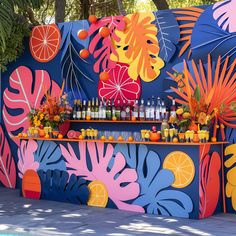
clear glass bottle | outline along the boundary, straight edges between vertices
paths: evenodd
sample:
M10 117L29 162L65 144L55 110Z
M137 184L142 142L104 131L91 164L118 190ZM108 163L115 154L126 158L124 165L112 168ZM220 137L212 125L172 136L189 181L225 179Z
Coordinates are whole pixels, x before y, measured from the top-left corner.
M98 114L98 119L101 120L103 119L103 103L101 99L100 102Z
M141 99L141 103L139 109L139 119L140 121L144 121L145 119L145 108L144 101L145 100Z
M156 121L160 121L161 119L161 100L159 96L157 99L157 103L155 111L155 119Z
M95 118L95 102L94 98L92 98L91 111L91 120L94 120Z
M121 120L125 120L126 118L126 102L127 101L123 100L123 103L121 111Z
M79 100L77 100L77 110L76 114L77 120L81 120L82 116L81 107L81 101Z
M112 109L111 102L109 99L106 106L106 118L107 120L111 120L112 118Z
M139 103L137 99L136 98L135 103L133 107L132 113L132 117L134 120L138 120L139 118Z
M86 100L83 100L82 111L82 120L85 120L86 116Z
M120 120L121 118L121 108L120 99L117 100L117 105L115 111L115 115L117 120Z
M107 106L106 101L104 98L102 109L102 119L105 120L106 120L106 104Z
M175 119L176 115L176 108L175 99L172 100L172 105L170 109L170 116L174 117Z
M86 119L89 120L91 119L91 101L88 101L88 105L86 111Z
M99 119L99 105L98 98L96 98L96 100L94 112L94 119L97 120Z
M124 119L128 120L131 120L131 101L129 100L125 110L126 112L126 118Z
M113 98L112 100L111 107L112 115L112 119L116 117L116 109L115 104Z
M147 104L145 108L145 116L146 120L150 120L150 114L151 116L150 112L151 108L150 110L151 106L151 103L149 97L147 103Z
M161 106L161 116L162 120L165 119L166 113L166 107L164 101L162 101Z
M155 99L153 95L152 97L150 109L150 120L155 120L155 100L153 99Z

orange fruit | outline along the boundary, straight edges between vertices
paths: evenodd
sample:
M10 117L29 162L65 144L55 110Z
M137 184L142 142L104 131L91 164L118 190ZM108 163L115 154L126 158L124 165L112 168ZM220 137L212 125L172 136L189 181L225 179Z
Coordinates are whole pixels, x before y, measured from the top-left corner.
M104 38L108 37L110 34L110 29L106 27L101 27L99 30L99 35Z
M119 141L123 141L124 140L122 136L120 136L116 139Z
M101 136L101 140L104 141L106 140L106 137L105 136Z
M53 24L49 25L42 25L34 27L32 31L29 44L30 44L30 50L32 55L34 59L40 62L48 62L52 60L58 53L60 49L61 43L61 34L59 29L56 24Z
M176 137L173 138L173 143L178 143L178 138Z
M112 119L113 121L117 121L117 117L113 116Z
M167 155L164 160L163 164L163 168L172 171L175 177L175 181L173 182L172 186L176 188L183 188L187 186L192 182L195 175L195 168L194 164L192 160L186 153L179 151L174 151Z
M89 22L92 23L92 24L97 22L97 17L94 15L90 15L88 19Z
M128 141L131 142L135 141L134 140L134 139L131 135L129 138L128 136Z
M86 116L86 120L91 120L91 116Z
M211 140L212 142L216 142L217 141L216 137L212 137Z
M79 39L84 40L88 37L88 32L86 30L82 29L83 30L79 30L77 35Z
M22 136L24 138L28 138L28 134L27 133L23 133Z
M99 76L100 80L105 82L105 81L109 80L109 73L105 71L103 72L101 72Z
M42 139L45 135L45 133L44 129L39 129L39 135Z
M79 54L82 59L87 59L88 58L90 54L88 50L86 49L82 49Z
M81 140L85 139L84 138L84 136L83 135L79 135L78 139Z
M113 136L109 136L108 140L110 141L114 141L114 137Z
M50 138L49 134L47 134L43 137L47 139Z
M132 121L136 121L136 117L132 116L131 119Z
M58 137L56 138L61 139L63 138L63 135L62 134L58 134Z
M21 138L23 136L22 133L18 133L18 137Z
M98 180L94 180L96 181L92 181L88 186L89 192L89 199L87 203L87 205L91 206L102 207L106 207L106 206L108 202L108 191L104 183Z

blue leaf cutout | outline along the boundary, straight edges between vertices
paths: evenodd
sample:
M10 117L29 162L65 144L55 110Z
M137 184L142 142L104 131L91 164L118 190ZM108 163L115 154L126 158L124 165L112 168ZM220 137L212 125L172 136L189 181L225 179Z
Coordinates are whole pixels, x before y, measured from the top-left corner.
M69 176L69 174L65 171L56 170L52 171L53 170L49 170L46 172L42 171L38 171L41 183L41 198L43 199L56 201L67 202L78 204L87 204L87 203L89 196L89 191L85 180L81 177L79 177L73 174L74 175Z
M205 11L199 18L194 27L192 34L191 43L192 53L193 59L199 59L206 60L208 54L211 54L213 60L217 60L218 56L221 55L223 60L222 59L222 64L228 55L232 61L236 56L236 33L230 33L221 29L218 25L216 20L214 20L213 15L213 10L211 5Z
M38 144L38 148L34 154L34 157L35 161L39 162L40 166L39 165L39 170L43 170L46 171L49 169L53 169L66 170L65 162L63 161L62 156L61 150L59 146L54 142L50 141L38 141L37 144Z
M131 168L135 168L137 170L138 178L138 182L140 185L140 196L134 200L133 204L143 206L141 207L146 207L146 212L156 214L171 216L184 217L189 217L189 213L191 213L193 209L193 204L191 199L186 193L176 190L169 189L174 181L174 174L170 171L165 169L161 169L161 163L160 158L156 152L148 150L147 145L139 145L137 150L137 145L133 144L129 145L125 144L117 144L115 147L114 153L121 152L126 159L127 163Z
M164 10L166 11L160 11L154 12L155 18L156 18L155 23L157 25L158 31L157 38L158 36L158 41L160 46L160 50L159 55L164 61L169 62L175 53L176 49L176 45L178 44L180 37L180 32L178 23L173 13L169 10Z
M88 21L85 20L81 21L76 21L67 23L59 24L59 26L62 35L61 52L62 50L61 59L62 76L65 80L65 92L72 92L73 98L88 98L88 93L86 90L86 86L85 82L89 84L87 80L93 83L91 69L93 62L92 56L85 60L81 58L79 54L80 50L85 49L83 48L88 48L89 41L89 37L84 40L80 40L77 35L79 30L83 29L87 30L89 29L89 25Z

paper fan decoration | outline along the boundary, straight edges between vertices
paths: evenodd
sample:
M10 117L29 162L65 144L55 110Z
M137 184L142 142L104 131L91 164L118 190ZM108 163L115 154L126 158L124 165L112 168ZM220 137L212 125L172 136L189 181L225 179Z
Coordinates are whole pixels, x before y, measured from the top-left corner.
M52 60L57 54L60 48L61 42L61 36L59 28L54 24L50 25L47 25L37 26L33 28L30 39L30 48L31 54L35 60L36 60L40 62L48 62Z
M131 101L132 105L134 103L135 99L139 99L141 92L141 84L139 76L136 80L131 79L129 75L128 74L128 65L120 63L117 63L115 68L107 70L109 74L109 78L107 81L103 81L99 80L98 89L98 93L100 98L103 99L113 99L116 105L118 99L120 99L121 104L122 104L124 99L127 103L127 101Z

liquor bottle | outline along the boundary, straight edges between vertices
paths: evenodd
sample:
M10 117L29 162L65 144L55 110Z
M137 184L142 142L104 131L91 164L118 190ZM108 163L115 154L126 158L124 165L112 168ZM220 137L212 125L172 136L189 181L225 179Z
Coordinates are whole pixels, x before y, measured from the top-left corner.
M150 120L150 114L151 116L150 112L151 108L150 110L151 106L151 103L149 97L147 103L147 104L145 108L145 114L146 120Z
M126 113L126 118L124 119L129 120L131 120L131 101L129 100L127 105L125 109Z
M138 120L139 118L139 108L138 101L136 98L135 103L133 107L132 114L132 119L134 120Z
M161 106L161 116L162 120L166 118L165 115L166 117L166 107L164 101L162 101Z
M150 120L155 120L155 103L154 99L155 99L153 95L152 98L150 109Z
M159 96L157 99L157 103L155 113L155 120L160 121L161 119L161 100Z
M90 120L91 118L91 102L89 99L88 104L86 111L86 120Z
M95 116L95 103L94 98L92 98L91 111L91 120L94 120Z
M112 119L116 117L116 109L113 98L112 100L111 107L112 115Z
M102 110L102 119L105 120L106 120L106 104L107 106L105 98L103 103Z
M100 100L99 111L98 112L98 116L99 120L102 120L103 118L103 104L102 100Z
M96 100L94 112L94 119L97 120L99 119L99 107L98 98L96 98Z
M121 108L120 99L117 100L117 105L115 109L115 116L117 120L120 120L121 118Z
M121 111L121 120L125 120L126 118L126 102L127 101L123 100L123 103Z
M82 113L82 120L85 120L86 116L86 100L83 100Z
M81 107L81 101L79 100L77 100L77 109L76 116L77 120L81 120L82 116Z
M175 99L172 100L172 105L170 109L170 116L174 117L175 119L176 117L176 110Z
M73 120L76 120L77 104L77 100L74 100L74 104L73 108L72 117Z
M144 121L145 119L145 110L144 101L145 100L141 99L141 103L139 109L139 119L140 121Z
M112 118L112 111L111 102L109 99L106 106L106 118L107 120L111 120Z

